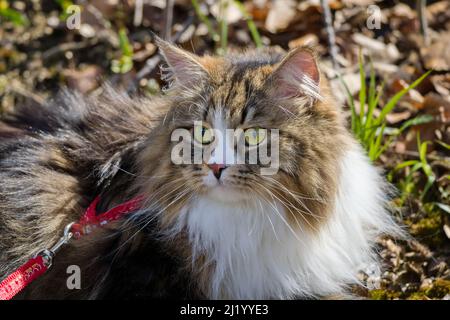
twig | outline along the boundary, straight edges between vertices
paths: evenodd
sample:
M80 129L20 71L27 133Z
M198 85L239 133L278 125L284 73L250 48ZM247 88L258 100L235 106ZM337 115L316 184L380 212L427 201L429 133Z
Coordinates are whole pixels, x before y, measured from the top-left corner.
M92 40L85 40L81 42L74 42L62 43L43 52L42 54L42 58L43 60L47 60L51 58L56 55L64 53L64 52L84 49L91 46L95 46L98 42L97 38Z
M144 67L138 72L136 76L134 82L133 80L128 88L128 93L132 93L136 91L139 81L148 75L152 73L154 69L158 66L161 60L160 55L154 55L154 56L146 60ZM186 30L193 24L195 17L193 14L189 14L188 18L186 20L183 24L181 29L174 35L173 40L174 43L177 43Z
M211 22L205 14L203 13L197 0L191 0L193 6L196 13L198 17L206 26L210 35L213 40L213 41L217 42L220 40L220 36L214 29Z
M85 6L87 10L88 11L94 15L97 20L101 22L103 26L107 29L111 29L111 23L106 19L101 11L91 4L87 2ZM83 3L85 2L87 1L83 1Z
M136 77L137 81L141 80L143 78L147 75L151 73L160 62L161 61L161 57L158 55L154 55L154 56L146 60L145 65L137 74Z
M333 26L332 17L330 9L328 2L328 0L321 0L320 2L323 10L324 12L324 18L328 40L328 41L330 48L330 53L333 65L336 70L338 70L339 66L337 62L337 54L338 52L336 44L335 34Z
M166 0L165 16L164 23L164 27L163 38L167 41L171 42L171 33L173 21L173 16L174 0Z
M417 10L420 23L420 28L424 41L424 43L427 47L429 45L428 24L426 14L426 0L417 0L416 3L416 10Z
M134 16L134 18L133 22L134 26L139 26L142 24L143 16L143 8L144 0L136 0Z

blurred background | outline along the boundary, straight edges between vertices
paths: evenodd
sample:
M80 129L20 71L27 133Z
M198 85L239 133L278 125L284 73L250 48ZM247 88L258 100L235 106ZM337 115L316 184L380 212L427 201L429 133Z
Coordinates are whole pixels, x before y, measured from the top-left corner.
M247 1L227 0L94 0L88 1L54 0L0 1L0 119L7 116L17 105L31 103L38 107L64 87L94 95L102 93L101 83L107 81L131 94L158 95L164 84L160 78L161 59L153 42L153 33L192 52L225 55L228 51L271 46L281 51L300 46L313 46L321 57L321 66L348 118L348 126L366 149L371 160L383 170L387 179L399 189L392 202L394 215L415 238L409 241L379 239L379 250L384 262L385 271L380 275L368 269L361 273L361 278L367 285L367 289L355 289L357 294L374 299L450 299L450 128L450 0L424 1L330 0L326 1L262 0ZM14 130L0 123L0 131Z

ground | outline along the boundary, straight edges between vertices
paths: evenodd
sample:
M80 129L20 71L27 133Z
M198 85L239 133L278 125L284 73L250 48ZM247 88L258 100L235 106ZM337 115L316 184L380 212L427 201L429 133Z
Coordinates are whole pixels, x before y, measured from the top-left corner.
M170 1L166 10L165 1L115 0L72 1L68 0L14 1L0 0L0 114L6 114L22 103L42 103L64 86L86 93L96 94L102 89L98 86L105 80L132 93L154 94L160 91L159 55L152 41L152 32L168 38L185 48L200 54L205 52L223 54L228 50L258 46L276 46L286 50L301 45L313 45L322 58L322 68L333 86L348 115L349 126L367 149L375 164L381 167L389 180L398 190L392 202L394 216L413 236L412 240L380 239L379 250L384 262L385 272L381 275L361 273L361 278L368 283L368 289L355 289L357 294L374 299L450 299L450 182L450 119L450 1L422 1L428 4L421 14L414 1L328 0L335 36L335 46L329 46L330 30L325 27L326 8L317 1L269 0L241 1L230 0L218 1L184 0ZM411 90L405 89L428 70L434 70ZM405 95L389 104L389 99L403 90ZM343 88L342 81L348 86L348 92ZM371 74L374 85L371 92ZM389 105L389 112L382 112Z

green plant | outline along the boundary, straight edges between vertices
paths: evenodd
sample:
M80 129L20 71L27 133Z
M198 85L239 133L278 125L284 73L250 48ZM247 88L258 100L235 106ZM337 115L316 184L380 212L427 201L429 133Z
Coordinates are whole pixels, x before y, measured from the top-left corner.
M211 22L207 16L203 12L198 1L196 0L191 0L192 4L197 15L201 22L203 22L206 26L208 30L210 36L212 40L216 42L220 41L220 36L215 30Z
M369 158L373 161L377 160L380 156L391 144L395 138L410 126L428 122L432 120L432 116L426 115L417 117L405 122L400 128L394 128L387 130L386 116L392 111L402 97L410 90L414 88L418 85L430 74L431 70L421 76L410 85L393 96L381 109L377 117L375 114L375 110L379 103L383 91L384 83L377 88L375 81L375 74L372 63L370 64L369 87L366 86L366 73L364 67L364 62L361 52L359 58L359 70L361 86L359 93L359 99L360 109L358 115L355 105L355 101L346 83L341 79L347 94L348 103L351 109L351 127L352 131L368 153ZM387 140L383 142L383 135L390 135Z
M435 141L444 148L448 150L450 150L450 145L445 143L445 142L438 140Z
M232 1L235 3L237 7L240 11L247 23L248 28L251 34L253 40L257 48L263 47L262 46L262 41L260 35L254 22L251 16L247 11L244 6L240 1L236 0Z
M73 1L69 0L55 0L55 1L61 8L62 12L60 15L60 19L62 20L66 20L69 15L68 10L70 7L74 5Z
M7 0L0 0L0 17L12 22L13 23L17 26L25 26L29 24L27 17L23 14L11 8L10 8L9 4Z
M414 184L413 181L413 177L414 173L418 171L422 171L425 176L427 180L424 187L422 192L421 199L423 200L425 196L429 190L436 180L436 177L433 172L431 166L428 162L426 157L428 144L430 144L430 141L421 142L420 137L420 134L417 135L417 147L419 151L419 160L411 160L405 161L397 165L393 170L393 172L397 171L402 169L409 168L410 170L405 179L401 184L401 190L406 194L411 193L411 188Z
M225 54L227 49L228 37L228 24L226 12L229 2L228 0L220 0L220 15L221 17L219 22L220 28L220 54Z
M241 2L237 0L220 0L220 17L218 22L219 28L219 32L214 28L213 24L206 14L202 10L198 0L191 0L194 10L200 21L206 25L209 34L211 38L216 44L216 49L217 53L221 55L225 54L227 50L228 40L228 22L226 19L226 10L230 2L231 1L234 3L243 16L247 24L250 33L255 44L256 48L262 47L262 43L260 35L253 20L251 16L247 11L244 6Z
M113 60L111 66L111 70L115 73L121 73L121 74L129 72L133 67L133 48L128 39L127 33L125 28L121 28L119 31L119 44L121 52L121 55L119 59Z

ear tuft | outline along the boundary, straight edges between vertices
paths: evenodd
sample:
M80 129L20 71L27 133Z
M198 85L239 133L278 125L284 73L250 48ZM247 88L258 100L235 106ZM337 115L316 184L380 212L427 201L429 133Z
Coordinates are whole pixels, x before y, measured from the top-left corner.
M169 81L173 80L178 85L189 87L199 82L202 78L208 74L207 70L202 65L199 61L197 56L179 48L156 36L154 36L156 45L158 46L162 55L168 66L167 70L162 70L168 73L164 77L164 79Z
M316 61L314 52L308 48L296 48L287 54L285 58L280 63L271 76L274 81L275 87L275 93L279 98L286 99L298 97L304 95L320 100L321 98L319 86L320 84L320 72Z

